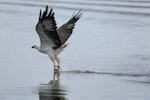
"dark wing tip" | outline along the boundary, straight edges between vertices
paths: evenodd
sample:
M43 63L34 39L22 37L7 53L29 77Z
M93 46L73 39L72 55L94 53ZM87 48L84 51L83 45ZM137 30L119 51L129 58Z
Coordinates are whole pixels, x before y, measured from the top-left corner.
M46 9L48 10L48 5L46 5Z
M45 7L45 11L41 12L43 11L40 9L39 18L39 22L41 22L46 19L51 18L54 16L53 8L50 9L50 11L48 11L49 8L47 4Z
M40 9L39 17L39 21L41 21L42 10Z
M69 24L74 24L79 20L82 15L83 12L81 8L77 13L74 12L71 18L68 22L68 24L71 23Z
M45 8L45 10L42 15L41 20L43 20L47 18L48 16L48 5L46 5Z
M48 11L48 5L46 5L45 11L46 15Z
M54 15L53 8L51 8L50 13L49 11L48 17L50 17Z
M82 8L78 11L79 12L75 14L75 11L73 14L71 18L72 19L79 19L82 15L83 11Z
M83 12L82 8L81 8L76 15L76 16L81 17L83 13Z

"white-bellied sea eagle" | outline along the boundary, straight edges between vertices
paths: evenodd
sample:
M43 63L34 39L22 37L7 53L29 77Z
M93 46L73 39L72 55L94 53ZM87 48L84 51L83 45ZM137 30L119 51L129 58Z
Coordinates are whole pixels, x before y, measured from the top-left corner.
M40 10L39 19L37 24L36 27L36 31L38 34L40 39L41 45L39 46L35 45L31 47L34 48L38 50L39 52L44 53L48 55L52 61L54 65L54 70L56 69L57 71L60 67L60 60L59 56L58 56L63 49L67 46L66 42L71 35L72 33L76 22L78 21L82 14L81 10L77 13L72 16L69 21L62 25L61 27L57 28L56 21L55 21L53 9L51 8L49 12L48 7L48 5L43 13L41 9ZM56 64L55 62L57 62L57 66Z

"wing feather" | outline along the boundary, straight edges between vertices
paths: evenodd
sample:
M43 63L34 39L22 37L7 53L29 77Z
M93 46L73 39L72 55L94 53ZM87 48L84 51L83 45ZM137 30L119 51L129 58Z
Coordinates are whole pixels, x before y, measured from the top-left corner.
M42 10L40 10L39 19L39 21L36 26L36 30L40 38L41 42L41 44L53 44L59 47L61 44L60 39L58 35L56 30L57 28L54 16L54 13L52 7L51 9L48 14L48 6L46 6L46 8L44 12L43 13L42 15Z
M71 35L75 26L75 23L79 20L80 16L81 18L82 12L81 13L82 9L80 10L79 11L77 14L73 14L73 15L69 21L61 26L57 31L59 37L61 41L61 44L64 44L68 39Z

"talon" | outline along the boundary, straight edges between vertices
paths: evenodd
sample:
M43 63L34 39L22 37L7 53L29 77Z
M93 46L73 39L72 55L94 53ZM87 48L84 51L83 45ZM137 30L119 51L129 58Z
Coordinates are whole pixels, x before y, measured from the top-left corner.
M60 66L54 66L54 70L56 70L60 69Z
M54 72L59 72L60 66L54 66Z

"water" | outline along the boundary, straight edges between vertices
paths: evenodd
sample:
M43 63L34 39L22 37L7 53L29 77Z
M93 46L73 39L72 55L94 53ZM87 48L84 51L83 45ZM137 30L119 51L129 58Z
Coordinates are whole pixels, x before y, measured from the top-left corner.
M32 0L16 0L12 1L6 0L1 0L0 3L0 44L1 48L0 57L0 100L48 100L46 99L55 100L65 100L63 99L73 100L146 100L150 98L150 91L149 87L150 79L150 41L149 37L150 29L149 30L150 22L150 1L146 0L80 0L73 1L67 0L38 0L40 1ZM35 31L35 26L38 20L39 9L44 9L45 4L53 7L55 13L55 17L58 27L69 20L75 10L76 11L83 7L84 13L80 20L79 20L69 41L69 45L60 56L62 60L62 72L59 77L59 81L57 76L53 79L53 65L47 56L36 51L30 48L35 44L39 44L39 38Z

